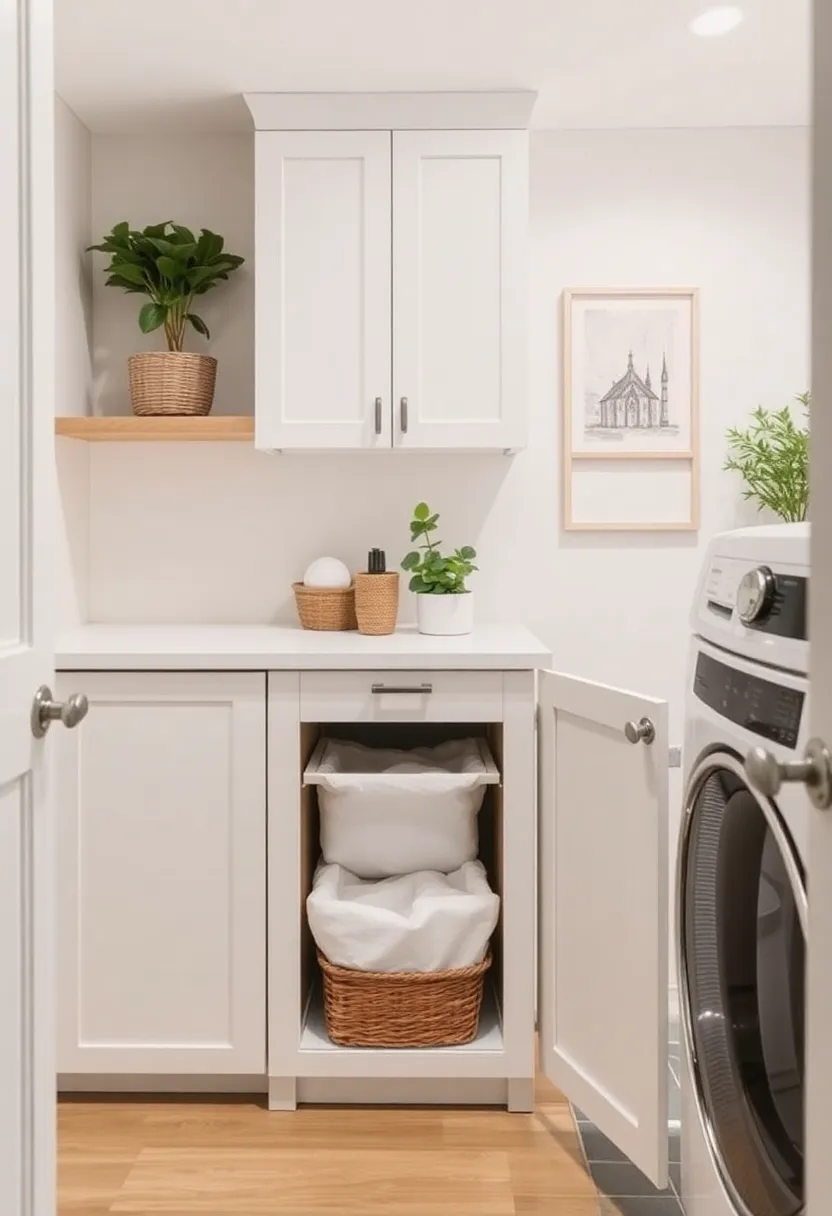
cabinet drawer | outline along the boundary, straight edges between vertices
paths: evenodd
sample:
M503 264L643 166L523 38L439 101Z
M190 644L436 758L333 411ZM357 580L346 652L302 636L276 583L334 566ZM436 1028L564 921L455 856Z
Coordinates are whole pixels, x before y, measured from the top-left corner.
M497 722L503 719L502 673L498 672L430 671L391 671L357 672L305 672L300 676L300 698L301 720L307 722L394 722L399 721L450 722Z

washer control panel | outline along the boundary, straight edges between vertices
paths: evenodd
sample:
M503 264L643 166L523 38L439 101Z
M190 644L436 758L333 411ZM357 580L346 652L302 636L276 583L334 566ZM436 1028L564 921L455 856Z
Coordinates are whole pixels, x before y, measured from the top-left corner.
M735 616L746 628L777 637L804 641L808 640L807 617L808 579L785 570L777 570L765 565L752 566L746 561L736 558L713 557L704 586L705 607L710 614L729 622Z
M736 596L736 604L738 615L745 625L749 625L763 619L770 613L775 601L777 586L776 578L769 567L759 566L747 571L740 580Z
M694 681L694 694L704 703L724 717L743 728L766 739L792 749L796 748L805 699L804 692L733 668L701 652L697 659Z

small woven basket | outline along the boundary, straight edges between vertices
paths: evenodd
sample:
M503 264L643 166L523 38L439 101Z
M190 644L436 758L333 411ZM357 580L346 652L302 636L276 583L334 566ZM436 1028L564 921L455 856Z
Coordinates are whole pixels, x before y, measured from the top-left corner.
M399 575L395 572L370 574L363 573L355 575L355 604L357 623L359 632L366 635L388 635L394 633L397 621L399 598Z
M294 583L293 587L299 620L304 629L322 631L340 631L355 630L357 626L355 604L355 589L353 584L346 588L317 588L307 587L302 583Z
M455 1046L470 1042L476 1037L483 995L484 977L492 962L490 951L481 963L449 971L424 973L375 973L343 968L332 964L318 952L318 959L323 976L324 1008L327 1031L332 1042L344 1046L393 1048Z
M166 351L162 352L149 352L133 355L128 358L131 400L134 414L142 416L161 416L208 415L213 403L217 363L216 359L210 356L191 353Z

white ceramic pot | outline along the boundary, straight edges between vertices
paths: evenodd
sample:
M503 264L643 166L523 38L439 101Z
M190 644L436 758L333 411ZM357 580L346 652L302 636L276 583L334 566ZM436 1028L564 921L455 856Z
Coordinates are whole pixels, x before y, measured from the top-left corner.
M419 633L429 635L440 635L445 636L470 634L473 629L473 593L468 592L461 594L417 594L417 621Z

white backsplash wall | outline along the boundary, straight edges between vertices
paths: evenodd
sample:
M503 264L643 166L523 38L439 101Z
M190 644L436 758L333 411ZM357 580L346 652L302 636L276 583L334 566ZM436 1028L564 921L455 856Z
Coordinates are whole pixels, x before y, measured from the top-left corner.
M254 210L253 197L253 137L249 135L185 135L170 136L95 136L93 140L92 185L92 227L96 244L119 221L127 220L138 229L167 219L196 229L206 227L224 236L228 251L244 256L248 262L227 282L199 299L198 311L212 332L210 345L192 330L187 335L186 350L212 354L219 360L214 412L222 414L253 413L254 393L254 292L252 271ZM136 319L143 298L105 286L104 256L96 255L94 283L94 414L130 414L126 359L133 352L165 348L161 332L142 336Z
M671 699L673 739L681 735L689 605L704 545L715 532L753 519L732 476L722 473L725 428L760 402L777 406L808 385L808 134L799 128L623 132L536 132L531 141L530 355L530 445L516 457L392 455L268 456L243 445L91 445L91 619L107 621L266 621L291 616L289 586L311 558L327 552L360 566L370 545L385 547L392 563L407 550L409 509L421 497L442 513L443 540L477 545L482 569L475 582L479 619L524 619L550 645L561 668ZM702 527L700 534L567 534L560 531L560 295L564 286L697 285L701 290ZM135 223L169 214L224 230L232 246L250 254L250 163L247 136L94 140L94 216L97 227L128 215ZM251 401L251 279L214 298L223 389L217 407L234 413ZM135 347L134 300L101 287L95 298L95 344L124 358ZM164 206L141 175L172 179ZM195 152L185 179L175 164ZM414 606L405 595L402 616L411 620Z

